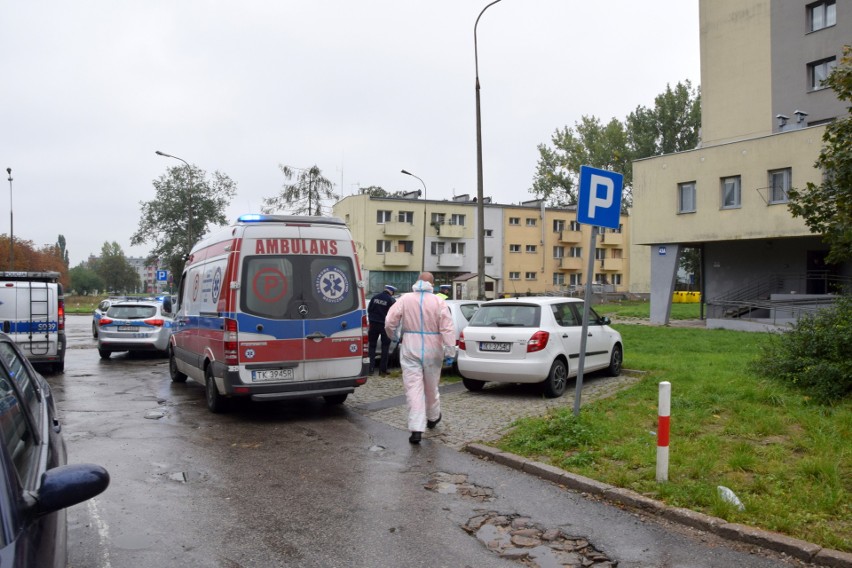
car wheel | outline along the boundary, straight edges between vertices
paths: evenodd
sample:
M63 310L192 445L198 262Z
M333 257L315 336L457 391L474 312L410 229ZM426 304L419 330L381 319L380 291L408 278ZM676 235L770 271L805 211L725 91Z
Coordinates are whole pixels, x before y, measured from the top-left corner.
M218 392L212 372L212 368L208 365L205 371L205 384L206 398L208 409L214 413L222 413L226 411L227 399Z
M622 372L623 352L620 344L616 344L613 348L610 363L607 369L607 374L613 377L617 376Z
M463 378L462 381L466 389L472 392L477 392L482 390L485 384L485 381L478 380L474 379Z
M93 338L97 339L97 326L95 322L93 322L92 325L92 332Z
M336 395L327 395L323 397L326 403L330 405L339 405L344 403L347 398L348 394L338 394Z
M172 349L169 349L168 353L169 355L169 370L170 376L172 381L178 383L184 383L187 379L187 375L181 372L178 368L176 364L175 357Z
M52 369L55 373L63 373L64 371L65 366L64 364L64 360L53 364Z
M554 398L561 397L564 393L567 387L568 374L565 364L561 359L556 359L553 363L547 378L543 384L543 389L545 397L550 398Z
M109 359L111 355L111 352L106 350L100 349L98 349L99 354L101 359Z

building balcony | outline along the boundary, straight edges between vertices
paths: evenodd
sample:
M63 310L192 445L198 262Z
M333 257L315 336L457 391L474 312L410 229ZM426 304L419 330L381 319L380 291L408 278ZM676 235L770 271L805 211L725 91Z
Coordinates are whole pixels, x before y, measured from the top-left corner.
M566 243L578 243L581 241L582 233L581 231L573 231L569 229L563 229L560 233L559 241Z
M606 232L598 235L597 240L599 245L606 246L623 246L624 240L622 233Z
M403 237L412 235L414 228L413 224L405 222L393 221L384 223L383 229L383 233L388 236L403 236Z
M579 257L561 257L557 258L553 258L557 268L563 270L581 270L583 267L583 259Z
M443 253L438 256L438 267L460 267L463 265L464 255L460 254L450 253Z
M384 255L383 266L406 267L410 265L412 260L412 254L407 252L386 252Z
M465 226L463 225L440 223L432 223L437 235L443 238L461 238L465 237Z
M621 272L623 269L623 259L619 258L606 258L598 261L599 262L600 270L604 271L617 272Z

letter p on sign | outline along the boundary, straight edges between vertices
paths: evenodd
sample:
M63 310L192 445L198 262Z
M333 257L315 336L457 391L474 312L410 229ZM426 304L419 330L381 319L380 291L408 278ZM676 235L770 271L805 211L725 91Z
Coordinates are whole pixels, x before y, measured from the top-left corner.
M577 217L577 221L581 223L616 229L619 225L623 176L617 173L581 165Z

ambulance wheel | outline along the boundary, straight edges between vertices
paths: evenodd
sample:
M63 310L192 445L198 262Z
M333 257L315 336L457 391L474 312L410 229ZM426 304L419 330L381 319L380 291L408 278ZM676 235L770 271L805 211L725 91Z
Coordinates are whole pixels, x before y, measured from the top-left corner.
M179 371L178 367L177 367L174 354L173 349L168 349L169 361L169 370L170 376L172 381L178 383L184 383L187 379L187 375Z
M61 362L55 363L53 364L52 369L55 373L63 373L64 371L65 366L64 365L64 361L59 361Z
M463 378L462 381L466 389L472 392L477 392L482 390L485 384L485 381L478 380L474 379Z
M107 350L99 349L98 350L101 359L109 359L111 355L111 352Z
M330 405L339 405L344 403L347 398L348 394L338 394L336 395L327 395L323 397L326 403Z
M208 409L214 413L222 413L226 411L227 399L218 392L212 372L211 366L210 368L209 364L205 371L205 382L206 398Z

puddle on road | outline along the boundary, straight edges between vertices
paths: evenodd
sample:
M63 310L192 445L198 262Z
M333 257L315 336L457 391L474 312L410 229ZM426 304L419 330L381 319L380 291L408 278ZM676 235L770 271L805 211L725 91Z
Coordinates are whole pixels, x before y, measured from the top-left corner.
M424 487L428 490L436 492L440 494L456 494L462 497L483 502L494 500L494 492L492 488L478 486L468 482L468 476L465 474L453 474L442 472L436 472L430 476L430 480Z

